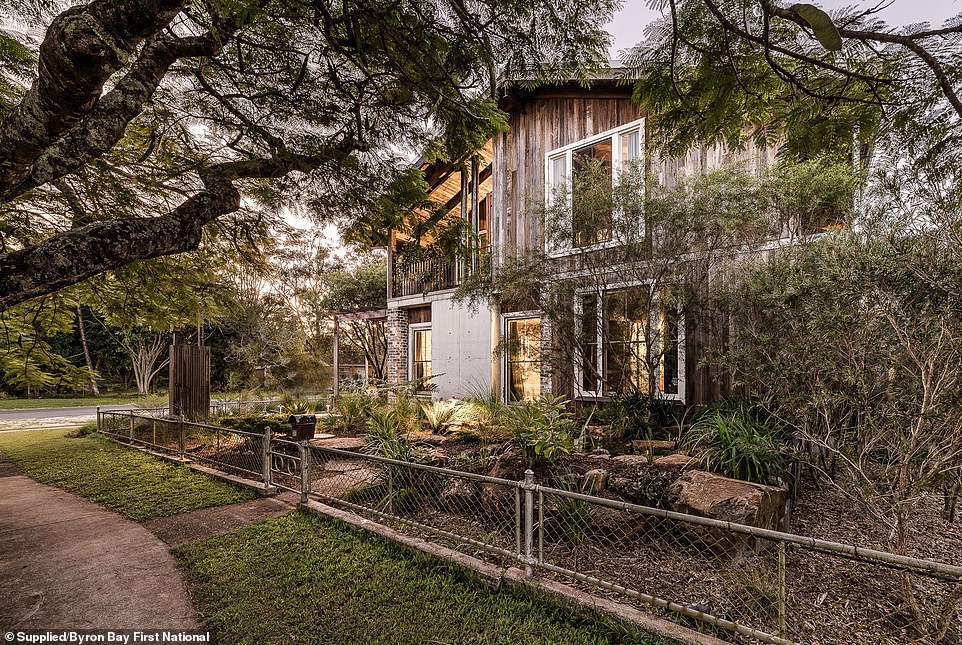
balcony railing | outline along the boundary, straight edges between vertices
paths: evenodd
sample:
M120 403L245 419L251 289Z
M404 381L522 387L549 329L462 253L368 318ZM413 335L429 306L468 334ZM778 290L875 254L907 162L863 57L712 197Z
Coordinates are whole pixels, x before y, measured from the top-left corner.
M462 278L461 262L435 258L424 258L413 261L402 262L395 256L392 263L392 280L393 288L390 297L400 297L420 294L433 291L455 288L461 284Z

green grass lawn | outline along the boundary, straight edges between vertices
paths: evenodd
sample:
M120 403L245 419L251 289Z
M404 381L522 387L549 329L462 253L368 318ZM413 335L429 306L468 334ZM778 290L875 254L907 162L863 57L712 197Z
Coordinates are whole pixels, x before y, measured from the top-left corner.
M166 405L167 401L166 395L150 395L146 397L134 394L94 397L64 398L0 399L0 410L7 410L78 407L116 405L132 403L145 407L157 407Z
M256 493L138 451L120 446L102 437L90 436L79 438L66 438L67 429L0 433L0 450L16 462L23 472L39 482L56 486L91 499L138 521L213 506L243 501L252 498Z
M582 644L652 645L665 642L599 616L580 615L529 593L492 590L461 571L424 554L416 554L384 540L335 521L297 511L280 518L268 520L233 533L180 547L174 550L186 575L196 610L220 644L314 644L399 645L419 643L463 645Z

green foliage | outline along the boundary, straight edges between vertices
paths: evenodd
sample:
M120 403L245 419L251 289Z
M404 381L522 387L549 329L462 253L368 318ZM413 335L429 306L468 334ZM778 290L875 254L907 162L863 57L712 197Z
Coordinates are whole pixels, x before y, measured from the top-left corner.
M179 547L173 551L181 564L194 602L205 626L222 642L249 645L276 643L277 634L298 645L428 643L437 642L479 645L505 645L509 643L563 643L567 645L656 645L664 641L595 615L575 613L546 598L504 588L495 591L460 569L342 523L297 512L231 533Z
M532 467L540 461L552 461L571 452L575 436L576 426L573 414L567 410L568 401L563 398L544 394L537 399L519 402L507 407L507 421L521 450L527 466Z
M251 499L255 493L209 476L129 448L125 448L102 437L94 436L74 439L65 437L65 429L0 433L0 449L8 456L29 476L44 484L49 484L86 497L139 521L157 517L164 517L211 506L240 502Z
M830 52L795 23L763 16L759 3L750 0L712 4L729 23L757 40L742 37L726 27L705 1L693 0L674 4L674 25L669 17L651 27L648 39L626 57L626 64L635 71L635 99L649 108L653 142L671 153L683 153L702 143L722 143L732 150L742 149L746 135L763 147L784 140L787 152L798 159L827 151L845 153L857 136L861 142L870 142L879 132L883 118L883 105L910 101L917 91L905 92L907 79L900 71L911 66L901 55L875 54L866 43L848 40L843 53ZM852 29L876 27L871 16L857 16L850 10L845 22ZM815 33L834 47L831 23L811 17L820 24ZM840 74L827 67L790 58L782 52L793 52L810 61L819 61L833 68L850 70L855 76ZM762 36L784 51L775 54L757 42Z
M707 469L717 471L734 478L764 484L772 484L785 473L789 451L785 444L786 438L784 429L777 421L755 405L740 400L719 403L705 411L688 430L685 439L686 447L699 458L700 463Z
M31 301L0 313L0 387L9 392L31 395L38 392L61 389L74 392L83 391L91 383L91 372L85 368L76 366L54 350L52 343L56 335L72 333L76 317L75 308L72 302L59 296Z
M615 395L601 407L595 418L608 424L608 435L614 439L649 439L677 424L675 403L670 400L645 394L632 392L624 395Z
M423 417L426 425L432 432L440 434L445 432L462 417L462 405L459 401L443 400L439 400L422 404Z
M381 401L376 392L370 390L363 389L351 391L350 390L340 393L335 401L334 407L335 411L340 417L340 425L346 429L359 430L365 428L368 420L374 412L376 407L380 405Z
M589 539L592 523L592 505L586 501L566 496L556 495L557 509L552 515L549 528L552 532L576 545L584 545ZM583 485L574 482L582 482L580 477L563 476L556 479L556 485L559 489L571 492L585 494L590 491L584 490Z

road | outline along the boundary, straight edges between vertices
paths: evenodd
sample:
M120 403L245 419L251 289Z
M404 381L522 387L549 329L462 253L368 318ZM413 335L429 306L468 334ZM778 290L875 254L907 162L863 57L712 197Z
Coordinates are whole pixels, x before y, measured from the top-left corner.
M0 410L0 423L10 420L41 419L55 417L59 418L76 417L92 417L96 415L97 406L85 406L81 407L51 408L45 408L14 410ZM138 409L137 404L114 405L100 406L101 410L105 411Z

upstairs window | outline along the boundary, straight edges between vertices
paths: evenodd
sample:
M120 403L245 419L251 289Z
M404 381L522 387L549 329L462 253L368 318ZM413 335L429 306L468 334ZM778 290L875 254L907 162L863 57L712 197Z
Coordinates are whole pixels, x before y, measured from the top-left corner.
M628 230L620 226L618 209L614 202L613 189L627 169L639 166L644 159L644 118L621 127L549 152L545 159L545 176L546 204L550 217L556 220L546 224L546 246L550 254L557 255L604 246L616 242L615 231Z

